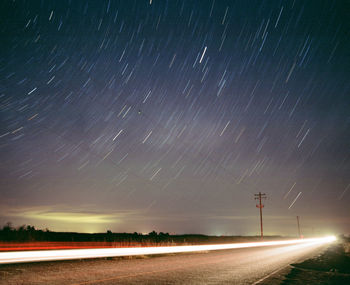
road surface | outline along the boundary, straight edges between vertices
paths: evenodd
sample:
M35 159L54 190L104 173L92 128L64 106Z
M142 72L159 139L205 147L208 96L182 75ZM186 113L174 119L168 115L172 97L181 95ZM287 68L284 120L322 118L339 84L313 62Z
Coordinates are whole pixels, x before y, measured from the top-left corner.
M211 251L207 252L178 254L159 256L143 256L139 257L65 261L0 265L0 284L78 284L82 285L93 284L213 284L262 284L272 275L285 268L291 263L303 260L323 251L328 245L310 245L298 244L291 245L264 247Z

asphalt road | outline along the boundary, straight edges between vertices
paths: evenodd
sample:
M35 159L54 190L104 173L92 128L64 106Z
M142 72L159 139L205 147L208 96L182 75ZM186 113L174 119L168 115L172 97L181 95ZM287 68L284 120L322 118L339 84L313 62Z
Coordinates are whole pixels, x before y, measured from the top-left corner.
M283 270L291 263L303 260L321 252L328 245L309 245L300 244L295 245L251 248L180 254L153 257L147 256L129 258L100 259L88 260L64 261L5 265L0 265L0 284L101 284L225 284L262 284L271 276Z

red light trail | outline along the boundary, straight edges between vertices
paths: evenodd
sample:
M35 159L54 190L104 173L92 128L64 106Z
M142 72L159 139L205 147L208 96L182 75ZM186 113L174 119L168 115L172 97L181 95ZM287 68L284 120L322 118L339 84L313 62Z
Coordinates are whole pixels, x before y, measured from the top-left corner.
M181 246L139 247L119 248L100 248L80 249L58 250L47 250L25 251L4 252L0 252L0 264L43 261L64 260L111 257L126 256L159 254L176 253L191 252L202 251L219 250L269 246L277 246L295 244L300 244L301 246L305 246L328 243L336 240L335 236L327 236L329 237L303 239L278 241L254 242L225 244L203 245Z

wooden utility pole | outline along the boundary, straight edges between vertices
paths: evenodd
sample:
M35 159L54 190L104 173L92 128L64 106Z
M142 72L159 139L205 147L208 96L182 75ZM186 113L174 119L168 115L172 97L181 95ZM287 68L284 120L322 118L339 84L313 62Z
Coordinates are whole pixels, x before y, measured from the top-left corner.
M300 229L299 216L295 217L297 218L297 222L298 230L299 238L302 238Z
M257 209L258 207L260 211L260 223L261 233L261 237L263 240L263 224L262 213L262 209L264 206L262 203L262 199L266 199L266 194L259 192L258 194L254 194L255 198L255 200L258 200L259 202L260 203L256 205Z

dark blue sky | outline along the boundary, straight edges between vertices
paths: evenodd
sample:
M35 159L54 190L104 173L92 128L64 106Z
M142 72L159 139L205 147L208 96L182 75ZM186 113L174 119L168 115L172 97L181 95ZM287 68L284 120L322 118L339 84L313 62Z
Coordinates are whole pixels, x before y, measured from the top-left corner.
M297 234L295 216L300 215L304 233L349 233L350 143L349 122L350 99L349 66L349 20L346 16L347 1L197 1L2 1L0 5L0 84L1 116L0 143L1 167L1 202L0 222L12 221L15 225L29 224L54 230L101 231L107 230L148 232L152 230L183 233L228 234L259 234L259 222L253 194L261 191L268 195L264 211L266 234Z

